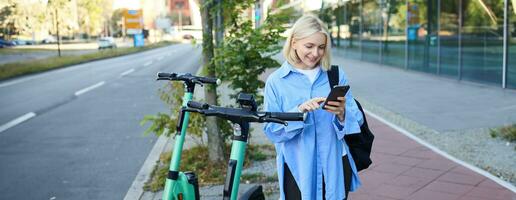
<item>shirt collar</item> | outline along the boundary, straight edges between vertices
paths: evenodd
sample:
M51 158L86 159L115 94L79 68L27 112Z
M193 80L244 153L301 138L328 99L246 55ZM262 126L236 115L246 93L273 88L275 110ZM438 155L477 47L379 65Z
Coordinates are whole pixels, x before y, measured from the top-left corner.
M280 77L283 78L289 74L291 72L292 72L301 73L294 68L296 67L294 67L289 63L287 62L289 61L285 61L282 65L278 70L279 70ZM320 71L324 71L322 69L322 67Z
M291 64L288 63L288 61L285 61L279 69L280 77L283 78L286 76L291 72L296 72L294 68Z

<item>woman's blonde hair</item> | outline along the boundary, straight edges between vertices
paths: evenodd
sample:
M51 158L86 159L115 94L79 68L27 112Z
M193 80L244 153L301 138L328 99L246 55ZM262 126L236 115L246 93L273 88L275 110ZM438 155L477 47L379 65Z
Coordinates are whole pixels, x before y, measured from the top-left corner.
M294 40L299 40L309 36L315 33L323 33L326 37L326 45L323 57L320 61L321 66L325 70L329 70L331 62L331 40L330 35L325 24L317 17L313 15L304 15L295 22L289 33L284 46L283 47L283 54L287 61L292 64L301 62L301 61L295 50L291 47Z

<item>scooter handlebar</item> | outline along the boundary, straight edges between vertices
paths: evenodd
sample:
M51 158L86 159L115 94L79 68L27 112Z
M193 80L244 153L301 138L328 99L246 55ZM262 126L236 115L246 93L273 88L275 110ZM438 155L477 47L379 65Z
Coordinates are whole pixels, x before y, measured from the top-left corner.
M209 108L209 104L205 103L202 103L193 101L189 101L187 104L187 106L191 108L203 110L201 109L207 109Z
M187 74L175 73L170 73L161 72L157 73L157 80L183 81L189 81L198 84L219 84L221 83L220 79L209 77L207 77L195 76L188 73Z
M285 121L304 121L306 115L304 113L282 112L270 112L270 116L268 117L278 119Z
M217 84L217 85L221 83L221 80L216 78L208 77L199 77L198 80L203 83L213 84Z

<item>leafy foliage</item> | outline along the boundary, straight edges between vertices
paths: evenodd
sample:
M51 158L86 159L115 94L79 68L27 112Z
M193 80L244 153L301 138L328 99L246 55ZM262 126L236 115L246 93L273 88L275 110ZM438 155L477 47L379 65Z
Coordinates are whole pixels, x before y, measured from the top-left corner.
M289 21L289 16L283 13L269 15L268 17L260 27L253 28L253 22L247 18L242 17L237 13L242 13L250 6L253 1L241 1L241 4L235 5L232 3L225 4L224 10L232 9L231 13L225 13L230 19L225 21L227 34L224 39L221 45L215 49L215 56L212 61L216 68L217 75L223 80L229 81L229 87L234 90L233 99L240 92L255 94L258 104L262 104L263 98L257 95L258 89L264 87L264 82L258 79L259 75L263 73L268 68L278 67L280 64L271 57L278 53L281 49L280 41L283 39L280 34L286 30L282 25Z
M192 171L197 175L200 185L219 184L223 182L227 168L227 162L225 161L212 162L207 159L208 155L208 148L205 146L197 146L183 151L181 165L185 167L180 171ZM156 166L154 168L149 179L144 186L144 190L156 192L163 189L170 163L171 152L165 152L161 154ZM266 160L264 158L256 157L256 153L270 159L274 157L274 154L271 146L263 145L248 145L250 154L246 154L244 162L244 168L251 166L253 162ZM268 177L261 173L256 174L242 174L241 181L262 182L272 182L278 180L274 177ZM230 155L230 149L228 145L225 154Z
M163 87L159 91L160 95L160 99L166 103L170 108L170 114L163 113L159 112L158 114L154 115L146 115L141 122L141 126L148 122L152 122L149 128L145 132L145 134L154 133L158 136L164 133L168 137L175 132L178 119L181 108L184 92L183 84L180 82L170 82ZM204 125L205 127L205 120L202 115L190 114L189 121L188 133L199 137L202 136L203 130Z
M170 114L160 112L155 115L146 115L140 123L143 127L147 122L151 124L144 133L146 134L153 133L158 136L162 135L164 132L168 138L175 132L182 103L184 94L184 85L180 82L170 82L159 90L160 95L160 99L168 105L170 109ZM195 113L190 113L189 118L188 134L202 138L202 134L206 131L206 123L205 118L203 115ZM219 125L222 136L227 140L231 134L232 128L230 124L226 121L221 120L218 125Z

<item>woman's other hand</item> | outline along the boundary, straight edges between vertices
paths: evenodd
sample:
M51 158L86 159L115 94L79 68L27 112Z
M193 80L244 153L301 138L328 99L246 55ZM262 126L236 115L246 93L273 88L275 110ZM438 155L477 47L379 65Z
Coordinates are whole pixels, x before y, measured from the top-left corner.
M324 102L327 99L323 97L315 97L317 98L313 98L305 102L298 106L298 110L301 112L305 113L306 112L310 112L315 110L319 108L320 108L320 103Z
M341 122L344 121L345 107L346 100L345 97L338 97L338 101L328 101L328 102L324 107L324 109L336 115Z

